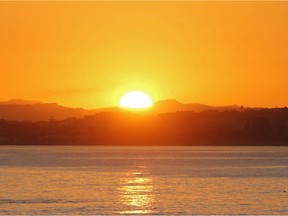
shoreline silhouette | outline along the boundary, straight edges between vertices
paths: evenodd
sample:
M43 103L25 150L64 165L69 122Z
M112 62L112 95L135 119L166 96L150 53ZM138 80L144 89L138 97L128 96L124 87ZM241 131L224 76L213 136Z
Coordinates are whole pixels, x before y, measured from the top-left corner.
M125 111L117 112L103 112L81 118L69 118L62 120L55 120L52 115L48 121L15 121L0 119L0 144L3 145L137 145L189 145L234 145L238 146L247 145L288 145L288 108L272 108L274 109L229 110L225 111L209 110L200 112L182 111L171 113L167 113L147 115L141 113Z

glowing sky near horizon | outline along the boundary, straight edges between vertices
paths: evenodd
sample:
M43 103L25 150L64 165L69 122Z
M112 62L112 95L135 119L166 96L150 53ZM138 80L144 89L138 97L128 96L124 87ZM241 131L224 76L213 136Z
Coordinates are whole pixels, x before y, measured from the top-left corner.
M159 2L0 2L0 84L1 88L0 101L15 98L30 99L58 103L66 106L92 108L117 105L125 92L137 90L145 92L155 101L161 99L172 98L185 103L195 102L213 105L237 104L247 106L287 106L288 60L288 2Z

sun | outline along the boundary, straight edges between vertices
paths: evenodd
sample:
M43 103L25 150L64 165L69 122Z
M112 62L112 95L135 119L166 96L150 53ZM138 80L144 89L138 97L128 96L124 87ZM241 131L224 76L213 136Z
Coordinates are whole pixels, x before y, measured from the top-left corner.
M138 91L133 91L128 93L127 93L121 98L120 103L120 107L125 108L146 108L151 106L152 105L152 101L148 95L142 92Z

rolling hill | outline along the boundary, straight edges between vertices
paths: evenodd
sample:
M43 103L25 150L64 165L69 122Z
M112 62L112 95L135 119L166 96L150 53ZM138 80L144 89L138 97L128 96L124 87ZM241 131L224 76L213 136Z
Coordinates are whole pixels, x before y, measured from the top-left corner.
M0 102L0 119L20 121L30 120L31 121L45 121L54 119L56 120L60 120L68 118L81 118L85 116L92 115L101 112L115 112L122 111L122 109L115 107L111 107L89 110L81 108L72 108L59 105L55 103L42 103L38 101L29 101L18 99L4 102ZM150 114L165 113L169 112L186 111L190 111L199 112L207 110L217 110L221 111L228 110L235 110L240 108L236 105L228 106L210 106L196 103L186 104L181 103L175 100L162 100L154 103L154 104L146 113Z

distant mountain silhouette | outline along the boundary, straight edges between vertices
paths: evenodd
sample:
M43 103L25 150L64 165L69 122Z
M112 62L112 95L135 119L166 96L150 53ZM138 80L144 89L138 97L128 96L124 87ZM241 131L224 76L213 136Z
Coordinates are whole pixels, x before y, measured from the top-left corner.
M96 113L94 110L87 110L80 108L70 108L59 105L55 103L40 103L38 104L0 104L0 119L11 120L21 121L28 120L35 121L46 120L50 120L54 119L56 120L60 120L73 117L81 118L87 115L92 115Z
M212 106L196 103L184 104L172 99L167 99L169 100L161 100L154 103L152 110L152 112L159 113L173 112L182 111L190 111L199 112L207 110L216 110L220 111L229 110L235 110L240 109L240 107L236 105L222 106Z
M42 102L34 100L30 100L16 99L11 99L11 100L0 102L0 105L10 104L17 105L26 105L30 104L28 105L37 104L41 104Z
M122 111L122 109L118 107L111 107L89 110L81 108L72 108L59 105L55 103L42 103L38 101L31 101L19 99L16 99L4 102L0 102L0 119L20 121L30 120L33 121L51 120L53 119L58 120L62 120L68 118L80 118L102 112L115 112ZM145 112L149 114L164 113L182 111L190 111L199 112L207 110L216 110L220 111L227 110L236 110L241 108L235 105L229 106L210 106L202 104L195 103L189 104L184 104L179 102L175 100L161 100L154 103L152 107Z

